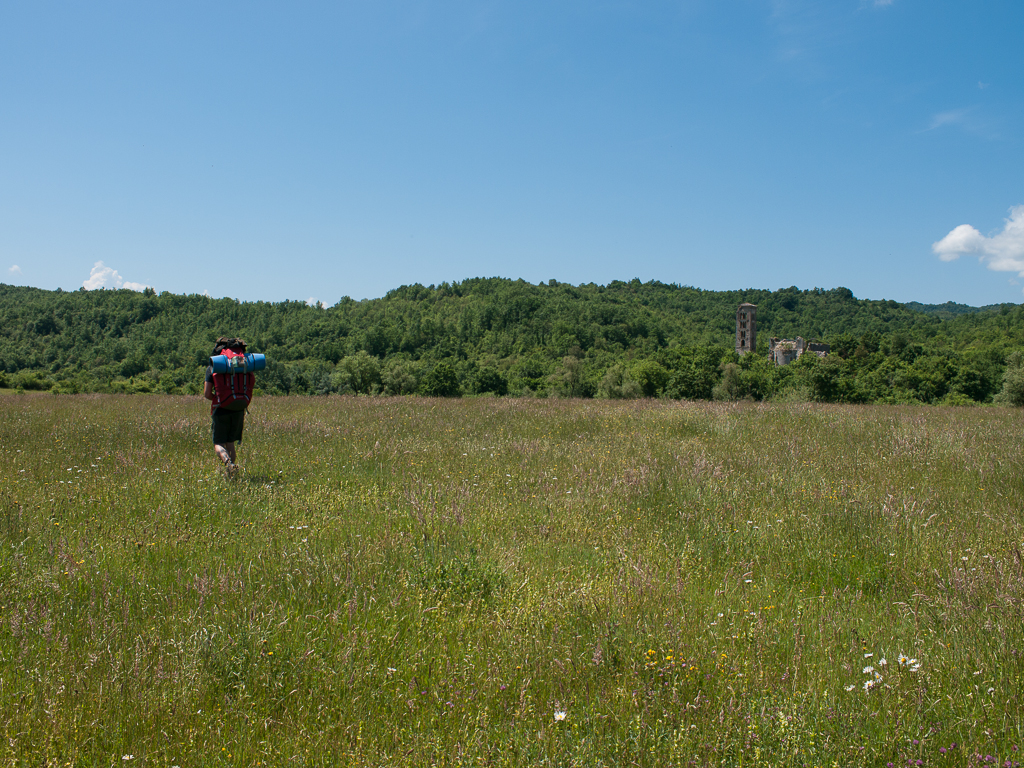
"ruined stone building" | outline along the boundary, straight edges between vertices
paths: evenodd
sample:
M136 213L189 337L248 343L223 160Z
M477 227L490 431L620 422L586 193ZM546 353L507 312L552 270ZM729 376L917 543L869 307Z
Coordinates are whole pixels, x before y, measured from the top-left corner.
M738 308L736 318L736 333L735 350L738 355L743 355L756 349L756 305L748 303L741 303Z
M772 337L769 343L769 359L777 366L785 365L797 359L806 352L814 353L820 357L824 357L830 352L830 345L819 342L808 342L799 336L795 339L780 339Z
M797 359L807 351L822 357L828 356L831 346L821 342L809 342L799 336L795 339L780 339L772 336L769 345L769 358L776 366L785 365ZM738 356L756 350L756 305L743 303L737 308L735 350Z

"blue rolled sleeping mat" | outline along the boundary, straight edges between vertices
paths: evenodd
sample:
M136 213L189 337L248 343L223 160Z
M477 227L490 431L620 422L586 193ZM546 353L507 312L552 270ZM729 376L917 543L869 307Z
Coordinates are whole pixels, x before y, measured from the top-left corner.
M209 363L215 373L248 373L263 370L266 365L265 354L248 353L247 354L231 357L223 355L212 356Z

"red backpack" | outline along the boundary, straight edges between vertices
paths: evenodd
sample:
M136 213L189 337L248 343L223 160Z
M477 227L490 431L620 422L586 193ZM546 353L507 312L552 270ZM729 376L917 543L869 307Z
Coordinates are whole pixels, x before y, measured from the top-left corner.
M214 398L212 402L212 409L221 408L231 411L244 411L252 400L255 378L253 373L216 373L212 373ZM224 356L231 358L245 354L225 347L221 352Z

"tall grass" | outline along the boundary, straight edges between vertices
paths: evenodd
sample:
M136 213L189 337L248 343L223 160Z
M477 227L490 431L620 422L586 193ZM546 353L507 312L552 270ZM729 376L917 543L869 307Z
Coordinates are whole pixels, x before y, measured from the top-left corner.
M1016 410L475 399L261 398L252 407L239 457L245 470L234 483L223 479L210 447L205 405L188 397L21 396L0 399L0 762L12 765L599 765L932 766L1014 765L1023 740L1024 613L1022 415Z

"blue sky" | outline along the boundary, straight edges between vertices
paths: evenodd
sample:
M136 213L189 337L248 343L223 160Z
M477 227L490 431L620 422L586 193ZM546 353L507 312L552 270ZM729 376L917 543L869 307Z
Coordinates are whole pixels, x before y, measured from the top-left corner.
M0 3L0 281L45 288L132 287L270 301L377 297L398 285L491 276L580 283L640 278L710 289L848 287L860 298L977 304L1024 301L1024 3L1019 0L759 0L436 2L427 0L336 2L26 2Z

